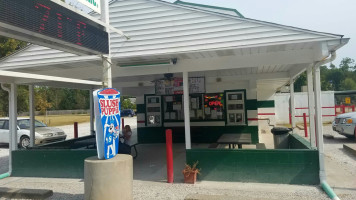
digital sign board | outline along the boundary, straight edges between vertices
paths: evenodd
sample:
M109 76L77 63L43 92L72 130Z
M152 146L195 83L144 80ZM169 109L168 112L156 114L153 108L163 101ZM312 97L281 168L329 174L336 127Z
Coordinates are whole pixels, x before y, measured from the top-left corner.
M86 55L103 54L109 54L108 35L103 26L98 24L71 10L49 0L0 0L0 35L22 40L32 43L37 44L78 54Z

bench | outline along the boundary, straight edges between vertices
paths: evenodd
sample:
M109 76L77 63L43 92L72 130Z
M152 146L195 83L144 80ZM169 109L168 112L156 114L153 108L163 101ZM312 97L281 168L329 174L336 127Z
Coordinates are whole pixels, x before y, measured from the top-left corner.
M231 149L231 147L235 148L235 145L238 145L239 150L240 149L242 148L242 144L250 144L252 143L251 134L247 133L227 133L222 135L221 135L217 142L217 144L229 144L229 149Z

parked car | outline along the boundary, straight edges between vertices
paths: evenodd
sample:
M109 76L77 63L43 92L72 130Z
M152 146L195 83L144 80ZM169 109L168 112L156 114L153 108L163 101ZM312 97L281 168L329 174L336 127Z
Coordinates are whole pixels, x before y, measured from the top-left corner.
M338 133L347 137L355 137L356 129L355 131L356 123L356 112L352 112L350 113L346 113L338 115L332 123L332 127L334 131L338 132Z
M50 127L49 127L45 124L37 120L35 120L35 144L41 144L65 140L67 136L64 132L64 131L58 128ZM30 119L28 118L18 118L17 121L17 141L20 147L25 148L27 148L30 144ZM0 118L0 143L9 143L9 136L10 138L9 129L9 119L7 118Z
M135 112L131 109L123 109L121 112L121 117L131 117L135 116Z

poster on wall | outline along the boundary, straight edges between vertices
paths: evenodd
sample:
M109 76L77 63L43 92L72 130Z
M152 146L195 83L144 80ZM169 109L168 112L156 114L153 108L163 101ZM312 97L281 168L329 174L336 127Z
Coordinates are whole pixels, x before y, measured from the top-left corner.
M199 93L205 93L205 78L203 77L190 77L189 80L189 92L190 94Z
M99 159L109 159L114 157L118 154L119 144L120 110L120 92L113 88L105 88L93 92L95 113L96 129L97 155Z
M163 80L165 79L155 81L155 94L158 95L166 95L179 94L183 94L183 79L179 77L175 77L175 78L168 80ZM189 92L190 94L197 93L205 93L205 78L203 77L190 77L189 80Z

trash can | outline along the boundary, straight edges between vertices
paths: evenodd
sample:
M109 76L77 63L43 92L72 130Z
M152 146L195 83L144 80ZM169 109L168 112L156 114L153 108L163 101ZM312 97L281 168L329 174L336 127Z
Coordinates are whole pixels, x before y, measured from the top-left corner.
M290 129L285 127L275 127L271 129L272 135L273 133L274 143L274 148L277 149L288 149L289 147L288 139L289 135Z

